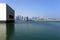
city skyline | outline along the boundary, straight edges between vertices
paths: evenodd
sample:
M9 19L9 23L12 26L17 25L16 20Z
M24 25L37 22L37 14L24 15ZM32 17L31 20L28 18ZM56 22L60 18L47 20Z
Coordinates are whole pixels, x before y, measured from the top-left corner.
M12 7L15 11L15 14L16 16L19 15L31 17L36 17L34 16L39 17L52 18L60 18L60 7L59 3L60 5L60 0L0 0L0 3L6 3Z

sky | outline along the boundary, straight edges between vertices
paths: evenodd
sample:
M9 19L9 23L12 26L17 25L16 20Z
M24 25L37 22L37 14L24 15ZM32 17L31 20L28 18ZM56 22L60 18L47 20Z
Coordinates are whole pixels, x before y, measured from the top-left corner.
M27 16L31 18L32 17L38 17L51 18L60 18L60 0L0 0L0 3L6 3L15 10L15 14L16 16L19 15L27 17L25 16Z

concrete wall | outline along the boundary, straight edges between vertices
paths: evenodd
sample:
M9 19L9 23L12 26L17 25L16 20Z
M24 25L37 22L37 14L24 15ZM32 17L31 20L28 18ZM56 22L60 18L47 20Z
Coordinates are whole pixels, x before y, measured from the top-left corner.
M16 13L14 11L10 6L6 5L6 11L7 17L6 15L8 21L9 19L10 21L15 19L14 18L10 18L9 15L13 15L11 16L15 17L14 13Z
M14 17L15 15L14 14L14 10L5 3L0 3L0 21L12 20L14 20L14 18L13 18L9 18L9 15L12 15Z
M0 21L6 21L6 4L4 3L0 3Z

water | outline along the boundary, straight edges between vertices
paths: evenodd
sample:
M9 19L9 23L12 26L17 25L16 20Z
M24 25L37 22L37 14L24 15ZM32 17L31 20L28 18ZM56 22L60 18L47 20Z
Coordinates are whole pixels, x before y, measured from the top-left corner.
M6 36L7 40L60 40L60 22L16 22L18 23L13 24L15 23L7 23L5 27L7 28L7 32L8 33L3 33L7 35ZM5 30L2 32L5 32L6 29L2 28ZM2 25L1 23L0 25ZM5 25L5 24L4 23L4 25ZM3 25L3 27L4 27L4 26ZM2 29L1 28L1 30L2 30ZM1 31L0 30L0 32L1 32ZM3 35L2 34L2 36L3 36Z
M0 23L0 40L9 40L9 38L14 32L14 23Z
M6 24L4 23L0 23L0 40L6 40Z

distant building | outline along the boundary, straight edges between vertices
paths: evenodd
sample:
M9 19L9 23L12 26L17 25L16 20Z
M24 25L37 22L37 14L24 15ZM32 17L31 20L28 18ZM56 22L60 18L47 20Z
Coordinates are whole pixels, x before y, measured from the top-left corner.
M2 21L6 22L10 22L8 21L14 22L15 18L14 20L15 14L13 13L15 13L13 9L8 5L5 3L0 3L0 23L1 21L4 22Z
M36 17L32 17L32 20L37 21L47 21L47 18Z
M19 20L19 16L16 16L16 20Z
M16 20L18 21L22 21L23 20L23 16L18 15L17 17L16 15Z

